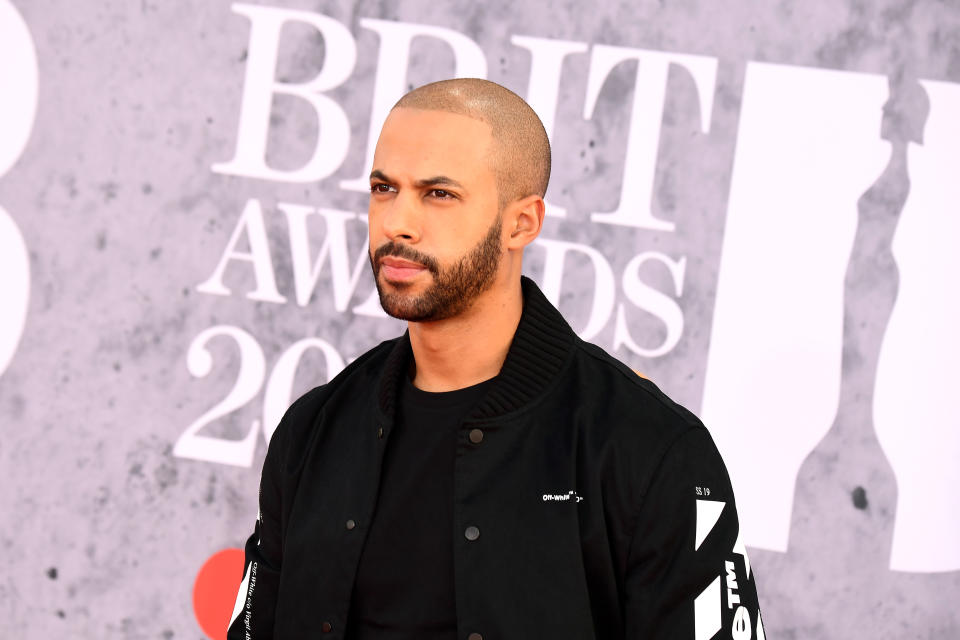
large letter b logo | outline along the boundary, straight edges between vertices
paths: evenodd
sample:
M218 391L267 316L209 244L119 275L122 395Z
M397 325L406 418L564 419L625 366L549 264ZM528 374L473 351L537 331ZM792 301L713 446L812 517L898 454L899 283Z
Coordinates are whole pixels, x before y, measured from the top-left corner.
M29 138L36 110L38 68L34 45L26 25L20 15L7 0L0 0L0 94L3 98L0 102L0 178L10 169L20 156ZM27 250L21 234L12 218L0 204L0 311L0 375L5 370L13 356L23 330L29 296L29 266Z

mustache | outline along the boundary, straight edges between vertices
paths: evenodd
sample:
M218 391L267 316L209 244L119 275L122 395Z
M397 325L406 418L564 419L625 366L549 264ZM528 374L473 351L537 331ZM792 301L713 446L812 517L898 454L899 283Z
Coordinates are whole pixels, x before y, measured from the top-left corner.
M408 260L422 265L434 275L439 275L439 265L437 260L433 257L427 254L421 252L405 244L397 243L393 241L389 241L377 248L375 252L371 255L370 259L375 275L379 272L382 259L388 256Z

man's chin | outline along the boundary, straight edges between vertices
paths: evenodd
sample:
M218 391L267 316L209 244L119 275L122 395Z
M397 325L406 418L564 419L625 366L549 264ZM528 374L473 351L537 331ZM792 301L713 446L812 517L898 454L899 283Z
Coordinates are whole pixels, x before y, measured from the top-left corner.
M380 304L386 314L399 320L414 321L422 314L420 299L420 293L414 283L406 281L395 282L387 279L380 275L377 279L377 288Z
M380 304L386 314L394 318L410 322L423 322L431 319L429 312L425 314L423 309L418 308L413 300L401 298L395 294L380 294Z

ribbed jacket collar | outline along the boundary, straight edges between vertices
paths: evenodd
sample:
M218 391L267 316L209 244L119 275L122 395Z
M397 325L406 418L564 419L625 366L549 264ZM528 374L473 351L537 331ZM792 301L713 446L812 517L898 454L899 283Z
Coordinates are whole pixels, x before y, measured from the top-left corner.
M501 371L484 398L471 413L468 420L487 420L508 414L527 405L548 388L564 365L573 347L575 334L558 311L545 297L532 280L522 276L521 283L524 304L521 318ZM397 342L389 355L381 378L379 400L381 410L392 424L399 384L409 368L413 354L408 333L405 333Z

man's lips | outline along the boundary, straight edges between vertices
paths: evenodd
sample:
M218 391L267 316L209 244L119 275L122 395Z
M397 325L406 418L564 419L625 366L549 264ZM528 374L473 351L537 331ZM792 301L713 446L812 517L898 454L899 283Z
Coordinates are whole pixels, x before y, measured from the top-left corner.
M386 256L381 259L381 271L387 280L400 281L410 280L420 273L427 270L426 267L420 264L392 256Z

